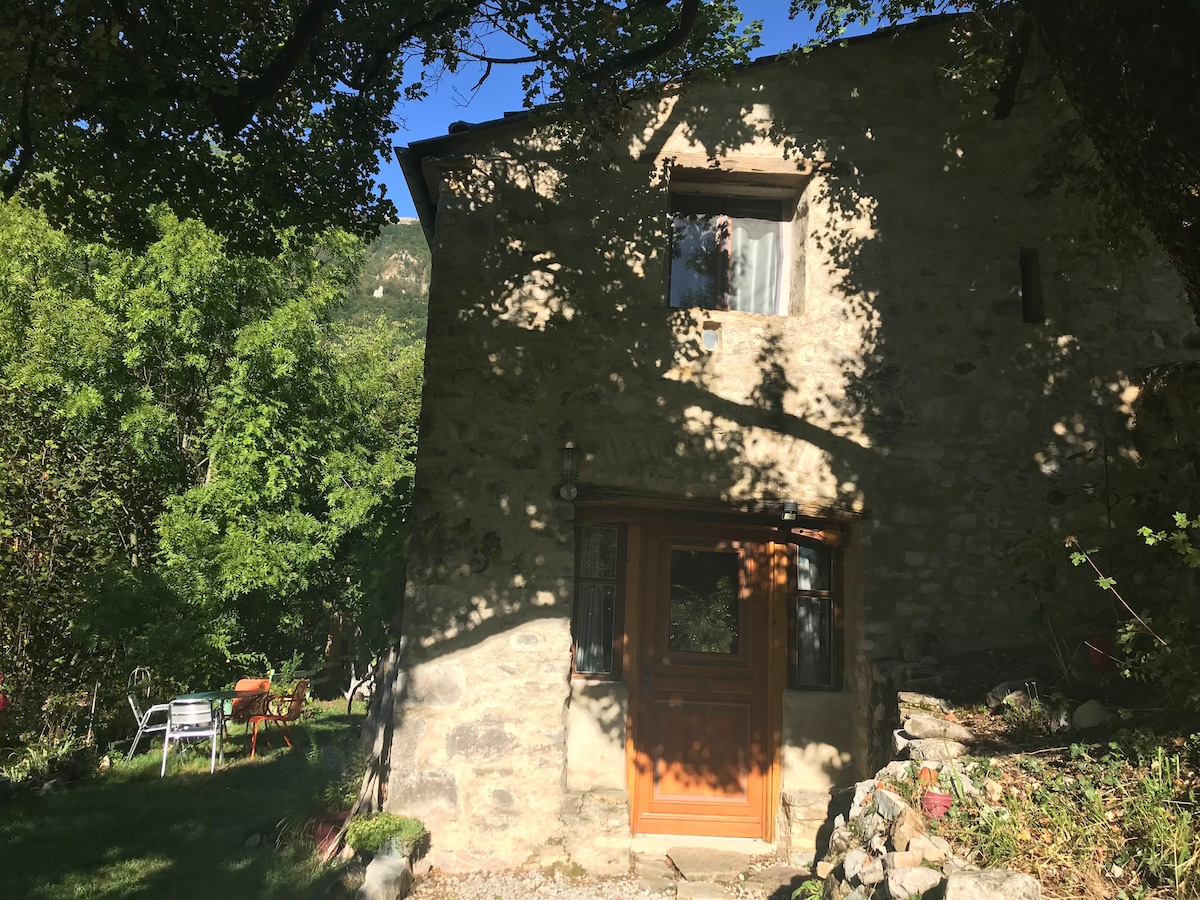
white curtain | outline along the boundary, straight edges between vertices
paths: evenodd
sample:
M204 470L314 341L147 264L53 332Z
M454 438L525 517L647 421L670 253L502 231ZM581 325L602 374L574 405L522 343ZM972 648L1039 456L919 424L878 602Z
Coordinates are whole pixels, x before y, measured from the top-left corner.
M732 223L730 290L730 309L766 315L776 314L779 288L780 223L763 219L733 218Z

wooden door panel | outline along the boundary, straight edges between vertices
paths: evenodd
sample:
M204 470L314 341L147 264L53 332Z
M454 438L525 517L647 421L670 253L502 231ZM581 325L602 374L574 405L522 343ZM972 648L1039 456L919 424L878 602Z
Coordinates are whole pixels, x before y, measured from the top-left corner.
M640 600L643 626L634 728L635 758L633 809L634 832L749 837L761 838L767 834L767 794L772 756L767 725L767 685L770 542L741 540L715 531L649 531L643 547L646 562Z
M747 801L750 776L747 749L751 741L751 706L745 703L716 703L705 701L676 701L659 699L655 706L654 773L654 800L659 801L705 801L711 798Z

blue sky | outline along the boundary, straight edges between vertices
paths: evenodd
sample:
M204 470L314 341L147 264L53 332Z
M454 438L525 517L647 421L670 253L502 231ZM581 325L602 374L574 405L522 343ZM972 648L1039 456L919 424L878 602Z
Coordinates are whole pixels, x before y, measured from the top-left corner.
M527 67L515 66L496 66L491 75L477 91L471 91L483 71L481 67L468 66L455 75L443 78L424 102L404 104L396 110L402 126L392 139L399 145L445 134L449 123L459 120L478 122L498 118L507 112L522 108L521 76ZM790 21L787 16L787 3L782 0L742 0L740 5L747 20L763 20L763 46L757 54L767 55L789 49L797 43L807 41L813 33L812 25L805 19ZM401 217L413 217L415 213L404 179L394 158L384 161L380 178Z

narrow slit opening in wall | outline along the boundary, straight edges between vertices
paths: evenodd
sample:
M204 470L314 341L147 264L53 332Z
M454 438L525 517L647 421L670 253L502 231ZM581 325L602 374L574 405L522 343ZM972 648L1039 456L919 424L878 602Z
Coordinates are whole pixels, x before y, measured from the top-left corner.
M1043 323L1045 319L1040 270L1039 251L1033 248L1021 247L1019 255L1021 278L1022 320L1027 323Z

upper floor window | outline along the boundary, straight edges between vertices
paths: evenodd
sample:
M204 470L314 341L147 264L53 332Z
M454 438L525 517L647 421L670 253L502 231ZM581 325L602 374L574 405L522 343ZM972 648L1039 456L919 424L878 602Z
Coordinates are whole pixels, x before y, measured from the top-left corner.
M671 306L740 311L768 315L783 315L788 313L784 267L786 224L789 220L785 200L778 198L756 198L686 194L671 194L672 237L669 297Z

